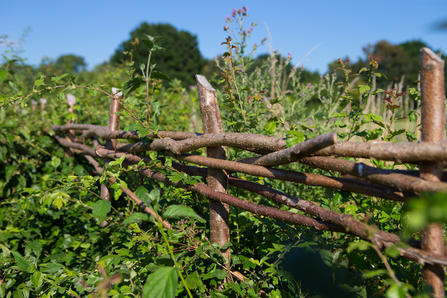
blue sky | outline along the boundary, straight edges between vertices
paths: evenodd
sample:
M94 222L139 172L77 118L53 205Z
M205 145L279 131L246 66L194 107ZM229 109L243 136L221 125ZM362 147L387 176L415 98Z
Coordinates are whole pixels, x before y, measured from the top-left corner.
M368 0L361 0L265 1L261 0L253 1L212 1L149 1L135 0L121 1L113 0L41 1L3 0L0 4L0 35L8 35L11 41L17 41L27 27L32 28L22 45L23 56L28 59L29 64L38 65L43 57L55 58L64 54L76 54L85 58L89 69L109 59L121 42L129 38L129 33L144 21L151 23L168 23L181 30L186 30L197 36L200 50L203 56L210 59L222 53L225 47L220 45L228 35L223 29L226 17L231 14L233 8L240 9L244 5L248 8L247 29L252 21L259 24L254 30L247 44L259 43L262 38L269 37L267 27L272 38L268 42L273 50L277 49L286 55L290 52L294 58L291 63L301 65L310 70L317 70L322 74L327 71L327 64L335 59L349 57L354 60L363 55L362 47L384 39L395 44L410 40L419 39L427 43L432 49L447 52L447 31L434 31L432 25L447 19L447 0ZM269 45L259 48L258 53L265 53L269 51ZM0 54L7 48L0 46Z

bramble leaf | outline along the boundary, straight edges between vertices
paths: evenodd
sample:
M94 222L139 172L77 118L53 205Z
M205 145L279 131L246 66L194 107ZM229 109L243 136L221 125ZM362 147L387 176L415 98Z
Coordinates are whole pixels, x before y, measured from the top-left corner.
M197 218L200 222L205 222L205 220L201 217L190 207L183 205L172 205L167 208L163 214L163 218L167 218L186 217L190 217Z
M178 272L176 267L161 267L151 274L150 274L144 286L143 291L143 298L171 298L175 297L178 285Z

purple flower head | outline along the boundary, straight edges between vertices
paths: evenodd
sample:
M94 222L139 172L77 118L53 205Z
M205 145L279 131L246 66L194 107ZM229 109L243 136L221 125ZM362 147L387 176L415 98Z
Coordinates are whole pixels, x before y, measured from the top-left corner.
M247 30L251 33L253 30L253 28L251 27Z
M229 30L229 26L225 25L224 27L224 31L228 31Z
M307 82L306 87L312 87L312 83L308 83Z
M226 18L226 22L230 22L230 16L227 16Z
M244 29L243 31L243 35L246 35L246 31Z
M243 11L246 12L248 11L248 8L245 6L243 6Z
M257 47L257 46L256 42L253 46L253 47Z
M288 56L289 57L287 58L292 59L292 55L289 51Z
M232 11L232 16L235 17L236 15L236 9L233 8Z

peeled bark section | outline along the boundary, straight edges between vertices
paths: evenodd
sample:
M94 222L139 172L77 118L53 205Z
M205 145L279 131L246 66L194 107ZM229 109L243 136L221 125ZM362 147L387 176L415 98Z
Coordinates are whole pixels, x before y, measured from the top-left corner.
M199 97L199 102L204 134L221 133L223 131L220 117L220 113L215 90L203 75L196 75ZM210 217L210 237L211 243L216 243L221 247L230 241L229 224L229 205L216 200L209 199ZM228 174L223 170L209 168L206 180L208 187L217 192L226 193L228 186ZM225 149L221 146L207 147L207 156L212 158L221 159L226 159ZM230 255L230 249L220 251L227 259L229 263Z
M428 48L421 48L421 72L422 94L421 113L422 135L422 142L440 143L444 141L445 129L444 98L445 96L444 73L444 61L437 56L433 51ZM444 255L444 248L442 223L432 223L421 233L421 247L426 251L440 256ZM444 283L445 267L438 265L432 265L426 264L423 268L422 272L426 283L433 287L432 297L445 297ZM431 181L441 181L442 175L442 162L436 161L425 161L420 163L420 174L421 178Z

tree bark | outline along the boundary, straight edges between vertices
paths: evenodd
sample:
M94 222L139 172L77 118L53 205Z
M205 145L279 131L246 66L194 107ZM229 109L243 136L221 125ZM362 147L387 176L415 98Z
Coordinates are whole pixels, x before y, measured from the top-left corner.
M109 111L108 130L113 131L118 130L119 126L119 116L114 113L121 111L121 103L120 101L122 97L122 92L117 93L117 88L112 88L112 93L117 98L111 98L110 109ZM110 200L110 190L107 184L102 184L100 190L100 197L106 200ZM110 150L115 150L117 140L115 139L106 140L105 147ZM99 226L104 227L109 223L105 219ZM104 159L104 169L106 164L110 162L110 159Z
M444 74L444 61L439 58L433 51L428 48L421 48L421 70L422 96L421 113L422 135L422 142L440 143L444 141L445 129L444 98L445 97ZM421 234L421 243L422 249L440 256L444 256L444 248L442 223L432 223ZM433 288L432 296L438 298L445 297L444 283L445 271L445 267L440 265L433 265L425 264L422 271L425 282ZM425 161L420 163L420 174L421 178L431 181L440 181L442 177L442 162L436 161Z
M218 133L222 133L222 126L220 117L220 113L215 90L204 76L196 75L199 97L199 102L204 134ZM210 237L211 243L216 243L221 247L230 241L229 218L229 205L216 200L209 199L210 215ZM223 170L209 168L206 180L208 187L217 192L227 193L228 183L228 174ZM207 156L212 158L221 159L226 159L225 149L221 146L207 147ZM229 264L230 258L230 249L220 250Z

